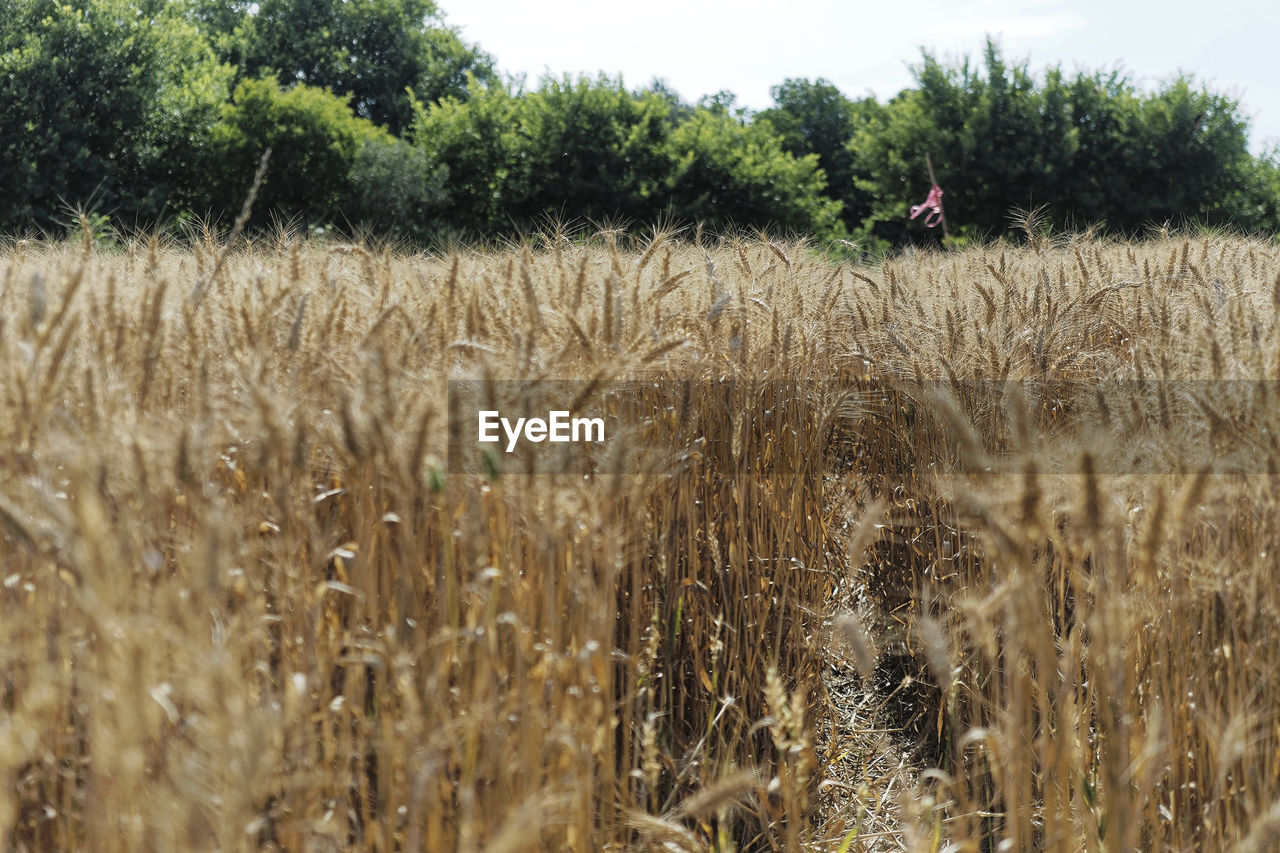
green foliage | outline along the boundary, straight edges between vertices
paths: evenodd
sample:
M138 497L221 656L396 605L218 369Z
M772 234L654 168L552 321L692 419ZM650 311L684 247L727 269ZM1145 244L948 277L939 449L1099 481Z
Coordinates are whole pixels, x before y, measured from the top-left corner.
M606 78L570 80L546 80L539 90L517 98L515 149L509 180L514 191L506 193L505 213L517 222L533 223L546 215L568 213L581 218L610 218L625 216L637 222L651 223L661 215L666 202L662 185L671 167L666 145L669 130L669 105L655 94L631 95L620 83Z
M449 171L449 197L445 203L453 226L478 234L540 225L552 218L603 219L625 216L645 222L658 218L665 203L663 188L671 167L665 143L669 128L669 104L654 93L633 95L608 78L571 80L548 80L537 92L517 94L497 86L480 88L464 103L452 98L422 111L413 136L432 162Z
M259 223L269 214L429 240L442 233L500 234L566 219L645 225L661 219L719 227L775 227L828 239L849 236L871 251L940 238L906 213L928 193L927 153L936 165L954 245L1005 232L1011 211L1047 205L1051 227L1099 225L1123 234L1186 218L1215 228L1280 229L1280 150L1257 158L1246 149L1247 125L1236 102L1180 77L1147 95L1118 73L1032 76L1025 63L1008 64L989 40L981 66L943 64L927 53L915 71L917 85L886 103L850 100L827 80L788 79L772 90L775 106L754 117L725 89L689 105L659 79L633 93L611 77L547 79L531 92L497 82L490 59L446 26L433 0L10 0L0 26L0 232L38 228L57 232L75 205L115 228L204 214L227 220L238 212L264 148L274 153L255 208Z
M850 147L861 175L858 186L867 193L871 214L863 224L864 235L898 243L910 232L922 237L926 232L921 220L907 223L908 207L922 201L930 185L925 159L930 154L936 167L951 231L960 238L1003 232L1011 209L1061 200L1075 134L1064 100L1060 76L1053 72L1039 88L1024 66L1006 67L993 44L988 44L985 76L966 62L957 67L945 67L927 53L916 73L919 88L901 93L854 137Z
M481 234L539 225L551 219L625 220L647 224L665 216L685 222L702 221L711 226L768 226L826 234L838 225L839 204L823 197L824 182L815 156L791 157L767 125L746 125L722 107L690 109L683 120L673 124L671 101L655 91L627 92L618 80L547 80L538 91L516 94L496 86L479 90L465 103L452 99L422 110L413 135L432 163L448 169L448 219L457 227Z
M255 5L254 0L174 0L173 5L181 5L187 18L196 26L214 50L220 61L238 68L244 63L244 51L245 29Z
M447 181L449 175L447 167L433 164L422 149L404 140L392 138L366 139L359 147L350 173L350 193L341 213L347 224L380 235L395 235L426 240L453 227L449 221L440 217L448 200Z
M0 204L0 229L53 225L70 206L81 205L120 216L148 221L185 205L208 128L226 94L230 70L218 64L205 41L177 7L165 3L99 0L59 3L54 0L13 0L0 18L0 185L6 189Z
M1154 223L1190 217L1210 224L1230 223L1248 229L1277 225L1264 196L1266 172L1247 152L1246 126L1236 102L1179 78L1150 95L1142 95L1121 74L1079 74L1069 81L1055 68L1037 82L1024 65L1008 66L989 40L982 71L968 65L944 66L927 53L916 73L918 88L901 93L856 133L849 144L860 188L871 208L859 236L871 243L900 243L907 239L936 239L917 222L907 222L907 208L922 201L929 185L924 155L932 154L953 235L973 237L1003 233L1011 211L1046 204L1056 225L1102 225L1121 233L1135 233Z
M367 120L352 115L343 99L324 89L301 85L283 91L274 80L242 80L211 133L207 173L212 177L208 199L214 212L236 212L248 191L262 153L269 146L273 153L255 204L255 220L262 221L263 215L274 211L287 217L298 216L309 223L341 219L342 206L352 192L351 172L363 144L387 144L392 138Z
M755 116L757 121L767 121L781 139L785 150L797 157L815 153L826 176L829 196L843 203L842 219L848 229L856 229L871 214L866 195L856 187L857 179L866 177L855 172L853 152L849 150L848 143L863 125L879 114L880 106L871 98L855 101L845 97L838 88L822 78L812 81L801 78L790 78L770 90L775 106Z
M1242 198L1236 215L1242 220L1259 223L1256 227L1261 231L1280 231L1280 147L1273 147L1250 163L1246 171L1244 187L1241 192Z
M1072 86L1072 100L1080 133L1073 168L1078 171L1078 203L1087 219L1103 219L1120 230L1133 231L1151 222L1191 215L1208 224L1234 223L1245 228L1264 227L1266 217L1247 210L1256 201L1249 179L1255 164L1247 149L1246 125L1234 100L1193 87L1192 81L1182 76L1148 98L1137 98L1129 88L1095 78L1078 78Z
M503 213L503 199L510 190L511 153L519 147L514 121L517 108L516 99L501 86L479 87L466 103L451 97L428 108L421 106L411 135L433 168L445 168L449 176L447 194L432 214L442 219L447 216L453 230L466 232L488 232L493 224L510 225Z
M825 178L818 165L818 155L791 156L767 123L744 124L725 110L701 108L672 131L669 143L675 162L668 181L670 205L680 219L703 222L714 229L729 227L768 227L829 237L839 235L840 202L827 198Z
M731 115L740 121L746 122L748 115L748 109L739 105L737 95L730 90L723 89L714 93L706 95L700 98L697 104L698 108L714 113L726 115Z
M411 97L429 103L452 97L465 100L469 74L481 80L492 78L492 60L442 24L437 6L429 0L261 0L255 13L243 17L240 44L245 74L254 76L271 69L284 87L299 82L350 95L352 111L400 135L408 128L413 116Z
M654 78L648 85L638 90L637 94L640 98L649 95L655 95L666 104L669 123L676 124L690 117L694 111L694 106L684 101L674 89L662 78Z

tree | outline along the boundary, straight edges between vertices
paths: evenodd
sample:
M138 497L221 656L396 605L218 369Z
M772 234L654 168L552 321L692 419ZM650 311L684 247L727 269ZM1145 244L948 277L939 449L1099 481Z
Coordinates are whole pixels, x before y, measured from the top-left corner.
M271 211L289 217L297 216L309 223L340 221L352 194L351 173L363 145L389 143L391 136L367 120L352 115L343 99L323 89L299 84L285 91L272 79L242 81L211 132L208 199L213 212L234 215L246 195L262 153L269 146L273 152L253 210L259 222Z
M208 45L178 7L154 0L81 0L73 6L49 0L15 0L0 18L0 158L0 184L6 191L0 202L0 229L53 225L69 205L87 205L109 214L149 221L182 208L189 197L206 135L226 94L231 70L217 63Z
M655 94L632 95L619 82L604 77L572 79L546 79L539 90L516 94L496 85L479 89L467 103L452 99L423 109L412 135L431 161L449 172L450 220L454 226L481 233L538 226L552 219L606 219L622 217L645 222L656 220L663 212L665 183L672 168L665 142L670 129L670 104Z
M242 27L243 72L250 77L270 69L284 87L297 83L327 88L337 94L349 95L352 111L401 136L413 120L412 97L429 104L450 97L466 99L469 78L485 81L493 78L492 60L484 53L462 41L456 31L443 25L438 8L431 0L261 0L255 13L247 16Z
M850 145L858 188L865 193L871 210L858 235L879 246L935 237L905 218L909 206L920 201L929 185L924 155L931 154L945 198L951 232L965 238L1003 233L1011 211L1047 204L1055 225L1103 225L1118 233L1133 234L1154 223L1188 218L1248 228L1275 227L1274 204L1267 199L1268 170L1247 152L1247 127L1236 102L1179 77L1151 95L1140 94L1121 73L1079 74L1068 81L1056 67L1036 81L1024 64L1006 65L997 46L988 40L981 71L967 62L947 67L927 53L915 71L918 87L901 93L857 132Z
M466 102L451 96L433 105L419 105L411 136L433 168L446 168L449 178L446 194L432 213L436 227L474 233L488 233L495 228L511 225L504 209L506 199L519 197L521 190L511 178L513 155L519 144L514 121L517 109L517 98L500 85L479 86Z
M829 196L843 203L842 219L850 230L857 228L872 213L865 194L857 188L854 155L849 149L849 143L860 128L877 115L880 108L873 98L856 101L850 100L834 85L822 78L812 81L801 78L790 78L770 89L775 106L758 114L755 120L768 122L781 139L785 150L797 158L813 153L826 176Z
M693 114L695 107L691 104L684 101L665 79L654 77L650 83L636 92L637 97L643 97L650 94L655 95L667 105L669 123L675 125L688 118Z
M687 221L701 221L716 229L731 227L771 227L829 238L840 233L840 202L826 198L826 181L814 153L797 158L785 151L782 142L768 123L745 124L722 109L701 108L672 131L668 144L675 165L667 182L669 203L676 216Z
M448 199L448 167L431 162L423 150L406 140L388 136L380 139L367 139L359 146L350 174L350 193L341 210L345 224L379 235L391 235L428 240L449 227L449 223L438 218Z
M255 0L177 0L173 5L182 5L187 17L201 32L214 50L220 61L238 68L244 63L243 45L246 25L256 5Z
M1191 217L1210 224L1233 224L1246 228L1265 227L1268 218L1257 214L1261 189L1255 184L1256 164L1247 147L1247 126L1235 101L1197 86L1189 77L1176 78L1148 97L1138 96L1122 77L1080 76L1071 85L1071 99L1078 140L1073 163L1075 179L1070 202L1082 215L1131 233L1155 222Z
M621 217L648 224L663 214L662 185L671 167L665 144L670 130L670 105L656 94L634 95L626 91L621 82L604 77L571 79L545 79L540 89L519 98L516 118L519 147L511 169L519 174L522 192L508 197L507 212L516 222L533 223L550 216L603 219Z
M902 243L910 233L927 240L937 238L917 222L907 222L907 208L922 200L930 185L925 156L931 154L953 234L964 238L1002 233L1012 209L1048 202L1057 208L1067 192L1062 183L1069 175L1076 139L1059 74L1051 73L1040 87L1024 65L1007 66L994 43L987 41L985 74L965 61L957 66L944 66L928 53L915 71L918 88L902 92L858 132L850 146L859 175L858 186L867 193L871 214L863 223L862 238L875 242Z
M421 110L412 135L432 164L448 170L447 199L437 218L471 232L491 233L544 224L548 219L623 219L647 225L665 216L684 222L702 221L714 228L767 226L827 236L839 230L839 203L824 197L825 182L815 154L796 159L786 152L769 124L747 125L725 106L692 108L685 120L672 125L670 102L657 93L628 94L620 82L603 78L546 80L536 92L515 94L499 86L481 88L466 103L452 99Z

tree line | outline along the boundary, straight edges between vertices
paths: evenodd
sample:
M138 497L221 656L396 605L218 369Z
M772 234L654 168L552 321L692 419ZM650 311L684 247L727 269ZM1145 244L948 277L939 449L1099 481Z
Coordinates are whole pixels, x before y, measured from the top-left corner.
M938 237L905 214L930 188L924 155L934 162L953 236L960 241L1004 233L1012 210L1045 207L1045 218L1060 227L1095 227L1123 234L1186 220L1253 231L1280 230L1280 169L1275 155L1253 156L1247 145L1248 125L1237 102L1184 76L1144 92L1120 72L1032 73L987 41L981 64L942 62L926 52L914 70L916 84L887 101L850 98L826 80L788 79L773 89L773 106L756 114L739 107L729 91L686 103L659 80L634 90L607 76L543 79L535 88L497 74L492 57L460 37L431 0L13 0L0 29L0 233L55 233L78 208L125 229L210 221L227 223L240 209L264 149L272 153L255 201L253 223L280 221L431 242L443 238L485 238L578 221L645 227L660 221L802 233L879 250Z

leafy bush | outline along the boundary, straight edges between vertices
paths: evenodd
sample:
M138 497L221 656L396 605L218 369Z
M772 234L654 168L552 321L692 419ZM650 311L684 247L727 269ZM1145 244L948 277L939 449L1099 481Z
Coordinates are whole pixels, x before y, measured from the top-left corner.
M420 106L411 136L433 167L447 169L449 177L447 191L436 212L441 217L447 216L452 227L460 231L487 232L494 223L508 224L503 215L503 200L510 193L509 176L513 151L517 148L513 123L517 102L503 87L491 86L478 89L466 103L452 97L428 108Z
M434 164L449 169L447 216L458 227L486 233L544 224L548 218L614 220L645 224L666 216L686 222L702 221L711 226L771 226L798 231L828 233L838 226L839 204L823 197L825 182L815 156L791 157L768 125L748 125L720 110L698 107L673 124L671 104L657 92L628 93L617 80L547 80L538 91L517 94L498 87L486 87L464 103L452 99L420 111L413 137Z
M540 225L555 217L568 219L625 217L644 222L658 217L666 204L664 192L672 164L664 143L669 133L670 105L656 94L632 95L614 80L547 80L539 91L518 94L496 86L481 88L465 103L453 99L422 109L412 137L434 164L449 170L448 218L457 227L485 233Z
M866 194L870 208L861 235L874 241L898 243L924 235L923 227L906 221L907 207L920 201L929 185L924 155L932 153L953 233L970 237L1003 233L1011 210L1046 204L1056 225L1102 225L1119 233L1135 233L1154 223L1191 218L1210 224L1229 224L1248 229L1276 227L1273 205L1266 204L1266 167L1248 153L1246 125L1236 102L1179 77L1151 95L1140 94L1122 74L1079 74L1069 80L1053 68L1038 82L1023 65L1007 66L993 42L986 43L984 74L967 63L946 67L927 53L916 73L918 87L901 93L854 135L849 144L860 190Z
M915 71L917 85L885 103L850 100L826 80L789 79L773 89L775 107L753 116L726 90L687 104L659 80L636 92L607 76L548 79L531 92L495 81L491 60L448 28L432 0L14 0L0 19L0 150L0 230L57 229L69 206L81 206L117 227L208 213L225 218L239 210L264 148L274 152L256 212L430 239L442 233L492 235L547 226L549 219L644 224L661 219L750 228L768 226L831 239L849 234L871 251L939 237L906 216L929 188L924 156L931 155L943 188L953 246L1004 232L1012 210L1048 205L1051 227L1101 225L1120 234L1183 219L1250 230L1280 229L1280 153L1254 157L1247 148L1247 124L1236 102L1181 77L1146 95L1119 73L1034 76L988 41L982 66L942 63L927 53Z
M680 219L703 222L714 229L730 227L768 227L827 236L839 233L840 202L827 198L825 177L819 168L817 154L796 158L786 152L768 124L745 124L725 111L701 108L673 130L668 144L674 158L674 169L668 180L669 201Z
M455 31L443 25L437 5L429 0L260 0L254 13L244 15L240 45L246 74L255 75L272 70L284 87L300 82L349 96L351 110L399 135L407 130L413 118L412 98L432 103L447 97L467 98L469 75L484 81L493 77L492 60L484 53L462 41Z
M538 90L517 98L514 172L518 172L521 191L508 197L507 213L517 222L534 223L549 214L563 212L576 217L609 219L624 216L637 222L649 222L661 215L664 204L663 183L672 166L665 145L669 132L670 105L656 94L630 94L617 79L547 79Z
M432 164L423 150L403 140L378 138L364 141L357 152L351 172L349 204L342 212L351 225L379 234L398 235L425 240L450 227L450 222L439 217L447 196L446 184L449 173L447 167Z
M782 140L784 150L797 157L815 153L827 179L827 195L843 203L842 220L849 229L856 229L871 213L866 194L856 186L858 176L853 152L849 150L848 143L863 125L877 115L882 108L872 97L854 102L827 80L820 78L812 81L801 78L790 78L770 90L775 106L755 116L757 121L767 121Z
M351 172L363 143L388 143L392 137L369 121L352 115L343 99L324 89L301 85L283 91L273 79L242 80L211 133L208 200L213 211L225 213L238 210L249 189L261 155L268 146L272 151L269 166L255 204L255 217L259 222L268 211L299 217L309 223L341 219L342 206L351 195Z
M230 69L217 63L209 46L175 4L121 0L82 0L73 5L47 0L14 0L0 17L0 157L0 185L6 189L0 204L0 229L53 225L69 205L81 205L127 218L149 221L183 206L189 196L205 137L227 92Z

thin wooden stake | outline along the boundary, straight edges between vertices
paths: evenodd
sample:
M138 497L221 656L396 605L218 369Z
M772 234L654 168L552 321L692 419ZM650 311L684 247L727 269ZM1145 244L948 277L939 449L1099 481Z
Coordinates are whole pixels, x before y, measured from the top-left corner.
M949 236L947 226L944 206L942 210L940 220L942 229L944 246L949 242ZM926 162L932 187L937 185L930 154L926 152Z

